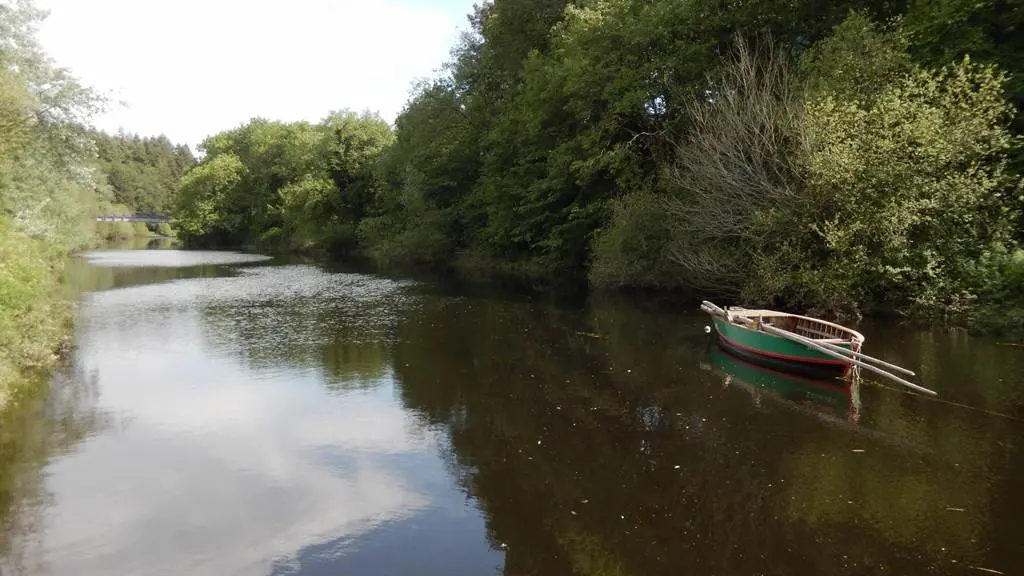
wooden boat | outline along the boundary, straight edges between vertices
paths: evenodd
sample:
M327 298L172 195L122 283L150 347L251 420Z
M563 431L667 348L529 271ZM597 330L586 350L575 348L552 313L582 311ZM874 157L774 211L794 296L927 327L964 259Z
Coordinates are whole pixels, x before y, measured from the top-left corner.
M750 310L732 307L724 310L724 315L712 314L715 332L723 348L736 356L772 369L819 378L842 376L848 373L853 364L848 360L843 360L794 340L766 331L764 327L774 327L809 339L817 343L835 346L854 352L859 352L865 338L857 331L826 321L804 316L769 310Z
M839 376L848 373L852 366L858 366L921 393L935 395L934 391L910 382L887 371L883 367L911 376L915 375L913 371L861 353L864 337L859 332L824 320L771 310L752 310L736 307L724 309L704 300L700 308L712 316L715 333L724 348L738 356L778 370L805 374L815 377Z

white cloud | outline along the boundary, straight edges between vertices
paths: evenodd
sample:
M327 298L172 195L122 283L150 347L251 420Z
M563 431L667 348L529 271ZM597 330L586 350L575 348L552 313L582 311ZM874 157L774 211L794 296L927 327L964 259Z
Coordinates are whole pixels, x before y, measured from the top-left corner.
M445 61L473 0L400 3L396 0L295 0L288 2L233 0L180 0L173 2L126 0L36 0L52 13L39 31L44 47L58 64L70 68L83 81L107 94L116 104L95 122L100 128L151 134L165 133L173 140L194 145L210 134L239 125L255 116L284 120L318 120L331 110L345 108L375 110L390 122L401 109L413 80L431 75Z
M174 574L207 575L268 573L274 561L290 557L308 545L367 536L382 524L407 520L432 505L437 496L423 480L440 473L443 486L446 472L437 460L437 434L420 428L396 398L395 382L389 370L378 378L373 388L327 396L317 372L295 368L250 370L240 358L203 337L201 311L190 303L254 283L247 277L147 285L95 293L83 304L75 360L76 372L97 378L100 391L95 409L115 422L66 456L52 461L47 468L47 488L56 504L47 510L41 562L54 574ZM396 463L410 459L433 464L431 472L418 467L413 478ZM307 270L306 283L324 279Z

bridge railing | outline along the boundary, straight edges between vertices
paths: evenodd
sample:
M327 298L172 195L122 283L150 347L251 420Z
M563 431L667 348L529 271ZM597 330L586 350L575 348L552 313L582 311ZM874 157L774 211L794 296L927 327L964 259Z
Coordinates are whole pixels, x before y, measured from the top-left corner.
M149 215L137 214L135 215L98 215L95 221L102 222L127 222L158 223L168 223L172 220L169 216L159 215Z

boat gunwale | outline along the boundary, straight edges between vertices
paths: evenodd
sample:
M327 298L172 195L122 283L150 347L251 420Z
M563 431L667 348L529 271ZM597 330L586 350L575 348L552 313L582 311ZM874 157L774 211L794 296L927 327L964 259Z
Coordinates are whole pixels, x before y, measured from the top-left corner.
M781 337L760 330L756 330L743 325L733 320L733 314L740 317L751 318L768 318L789 317L808 321L825 325L839 330L851 336L849 342L860 345L864 343L865 337L859 332L851 328L835 323L817 318L790 313L765 310L750 310L743 308L730 307L724 309L726 313L726 320L733 325L747 330L754 331L779 338ZM828 338L808 338L815 341L824 341L829 340ZM771 316L756 314L759 312L772 312ZM749 312L753 314L743 314L743 312Z

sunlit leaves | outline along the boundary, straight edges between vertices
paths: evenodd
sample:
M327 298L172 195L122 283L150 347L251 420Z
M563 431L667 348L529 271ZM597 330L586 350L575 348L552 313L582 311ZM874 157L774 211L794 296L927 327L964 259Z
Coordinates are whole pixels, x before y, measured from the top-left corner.
M256 118L244 126L209 137L200 147L206 152L204 161L184 176L179 193L177 216L189 241L198 244L235 245L254 242L269 247L297 249L348 249L354 244L356 226L373 200L373 168L393 139L390 127L377 116L344 111L331 114L320 124L272 122Z
M231 218L233 211L230 206L226 205L246 174L246 167L237 155L229 153L218 155L194 168L183 177L178 190L178 202L177 221L184 238L208 236L217 233L230 234L237 225L237 220Z

